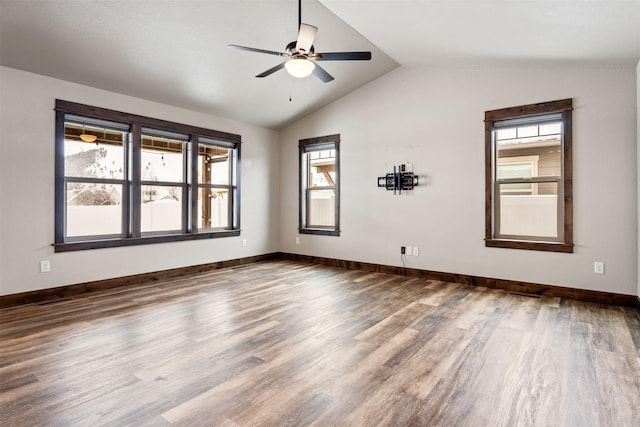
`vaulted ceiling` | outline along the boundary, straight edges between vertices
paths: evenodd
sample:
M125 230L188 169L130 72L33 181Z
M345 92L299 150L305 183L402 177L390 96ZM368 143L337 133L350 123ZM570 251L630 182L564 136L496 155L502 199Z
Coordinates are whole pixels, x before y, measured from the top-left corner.
M66 1L0 0L0 64L6 66L197 111L277 129L343 96L399 66L427 66L439 64L636 64L640 58L640 1L575 1L347 0L302 0L302 21L319 27L314 45L319 52L371 50L372 61L322 62L323 67L336 78L327 84L314 77L295 79L282 70L266 78L253 77L282 61L279 57L230 49L226 45L236 44L281 52L297 36L297 0L116 0Z

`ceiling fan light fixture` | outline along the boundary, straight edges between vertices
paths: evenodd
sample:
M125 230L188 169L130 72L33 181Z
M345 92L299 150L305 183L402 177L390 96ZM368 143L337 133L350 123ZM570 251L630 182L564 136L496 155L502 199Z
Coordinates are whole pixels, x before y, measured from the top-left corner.
M301 78L308 77L313 71L315 67L314 63L304 58L293 58L285 63L285 67L289 74L294 77Z

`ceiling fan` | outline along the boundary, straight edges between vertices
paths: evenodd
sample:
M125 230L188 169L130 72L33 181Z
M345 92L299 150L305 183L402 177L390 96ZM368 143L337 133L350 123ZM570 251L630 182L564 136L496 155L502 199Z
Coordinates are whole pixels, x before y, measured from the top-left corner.
M299 30L297 40L289 43L286 47L284 52L280 52L235 45L229 45L228 47L247 51L280 56L288 59L287 60L255 76L261 78L268 76L284 68L293 76L301 78L306 77L313 73L317 77L325 83L332 81L335 78L316 63L319 61L334 61L367 60L371 60L371 52L367 51L353 52L340 52L316 53L313 44L317 31L317 27L307 24L301 22L301 0L298 0L298 26Z

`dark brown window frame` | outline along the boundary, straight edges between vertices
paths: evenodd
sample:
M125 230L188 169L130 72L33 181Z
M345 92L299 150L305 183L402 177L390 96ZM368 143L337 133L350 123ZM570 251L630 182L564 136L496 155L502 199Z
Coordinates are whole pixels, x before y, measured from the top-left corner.
M192 240L237 236L241 235L240 220L240 172L241 136L239 135L111 110L57 99L55 103L56 119L55 142L55 227L54 244L55 252L60 252ZM190 168L187 172L189 179L185 185L189 194L185 203L190 203L191 216L183 221L189 225L180 233L153 235L142 235L140 228L140 195L141 187L140 166L141 131L143 127L189 135L190 144L197 147L200 137L217 140L228 147L232 147L234 151L233 193L230 198L232 205L232 213L229 228L199 232L197 225L197 193L194 198L191 193L197 190L197 162L198 150L191 150ZM90 238L86 240L68 239L65 235L65 201L64 138L65 118L67 114L129 125L132 138L132 148L131 157L132 169L131 178L126 181L129 188L126 192L128 196L123 200L124 208L124 232L122 237Z
M572 176L572 98L493 110L485 112L485 246L491 247L573 253L573 211ZM562 178L563 201L563 242L554 242L504 239L495 238L494 229L494 154L493 139L494 123L503 120L521 118L561 112L563 123L563 140L562 144L563 166Z
M298 230L300 234L310 234L332 236L340 236L340 185L341 181L340 172L340 134L329 135L313 138L299 140L299 226ZM307 189L305 185L306 179L303 175L305 168L303 164L303 159L307 149L316 146L326 145L332 143L336 152L335 165L336 170L335 191L335 225L332 227L308 227L306 215L307 194Z

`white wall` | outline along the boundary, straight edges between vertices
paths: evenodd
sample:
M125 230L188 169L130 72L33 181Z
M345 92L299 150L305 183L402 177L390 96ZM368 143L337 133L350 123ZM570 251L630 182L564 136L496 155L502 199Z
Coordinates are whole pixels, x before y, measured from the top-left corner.
M190 111L12 69L1 66L0 71L0 291L3 295L109 278L275 252L278 248L278 187L279 181L278 132ZM54 103L56 98L187 124L239 134L242 138L242 172L241 214L242 236L236 237L62 253L54 253L52 246L54 233ZM50 259L51 273L39 273L39 260ZM247 247L241 247L241 238L247 238Z
M636 99L637 105L636 115L637 133L637 181L638 203L638 239L637 248L638 252L637 265L638 272L637 283L637 294L640 298L640 62L639 60L636 70L636 91L637 95Z
M463 67L399 68L342 99L284 129L280 133L266 129L7 68L0 66L0 294L8 294L280 251L400 266L399 245L420 246L419 257L406 257L408 267L640 295L637 201L640 193L636 171L640 161L640 145L636 94L640 89L640 62L636 67ZM62 253L53 253L54 101L58 98L242 135L242 236L249 244L241 248L241 237ZM484 248L484 155L483 114L488 109L574 97L574 218L575 254L563 254ZM298 222L297 140L336 133L341 133L342 211L340 237L300 235L301 245L295 245ZM422 184L412 193L397 196L376 187L376 179L402 162L412 162ZM606 262L606 275L592 273L594 260ZM51 273L38 273L39 260L51 259Z
M519 67L449 67L399 68L281 131L281 164L290 166L281 174L281 250L285 252L400 266L400 245L420 247L419 257L406 257L407 267L564 286L634 295L637 291L638 249L637 236L636 123L636 67L523 66ZM574 254L569 254L490 248L484 247L484 112L488 110L573 97L574 111ZM298 222L297 141L301 139L341 133L341 237L300 235L300 245L295 244ZM412 161L414 170L420 177L420 187L399 197L376 187L376 178L392 170L393 165ZM606 275L593 275L593 261L605 261Z

